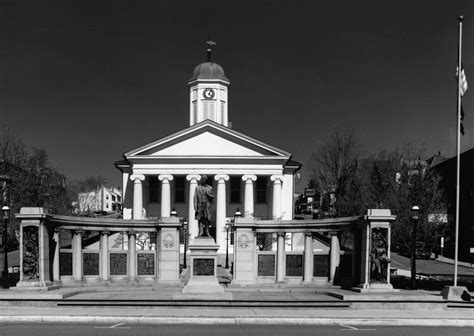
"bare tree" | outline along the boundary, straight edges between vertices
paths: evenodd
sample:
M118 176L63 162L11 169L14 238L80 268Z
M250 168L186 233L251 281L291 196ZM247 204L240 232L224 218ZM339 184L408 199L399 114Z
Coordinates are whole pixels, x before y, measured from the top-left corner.
M331 215L340 215L342 198L353 188L352 184L355 178L360 152L359 140L355 137L353 130L336 129L332 134L325 138L315 153L311 155L309 164L311 176L322 197L320 206L325 210L329 210Z

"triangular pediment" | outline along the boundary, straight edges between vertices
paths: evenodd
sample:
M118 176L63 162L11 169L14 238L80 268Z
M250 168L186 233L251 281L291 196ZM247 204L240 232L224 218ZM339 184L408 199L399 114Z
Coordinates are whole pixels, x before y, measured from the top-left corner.
M149 144L125 153L125 157L229 157L287 157L291 155L284 151L256 140L236 131L209 120L207 120Z
M231 141L211 132L207 131L185 140L177 143L168 147L165 147L151 154L153 156L166 156L170 155L175 156L190 156L188 155L198 156L262 156L263 154L244 146Z

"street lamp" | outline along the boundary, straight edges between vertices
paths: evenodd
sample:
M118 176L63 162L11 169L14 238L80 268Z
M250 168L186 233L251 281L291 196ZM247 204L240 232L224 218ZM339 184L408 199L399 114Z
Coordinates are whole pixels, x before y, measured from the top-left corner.
M228 251L229 247L229 232L231 228L231 224L230 223L226 223L225 225L226 237L226 257L225 268L228 269L229 267L229 255Z
M242 217L242 213L241 213L239 208L238 207L234 215L235 218Z
M232 223L226 223L225 227L226 235L226 261L225 268L228 269L229 269L229 255L228 251L229 247L229 232L232 228ZM239 208L238 207L236 211L234 214L234 221L235 223L235 218L238 218L242 216L242 213L241 213Z
M186 257L187 249L188 231L188 222L186 221L183 222L184 244L184 253L183 268L186 269L187 269L187 262Z
M412 237L412 241L411 262L411 285L412 289L416 289L416 244L417 226L419 218L420 208L419 206L415 205L411 208L412 229L413 227Z
M3 288L9 288L9 284L8 277L9 279L8 268L8 251L7 247L8 239L8 226L10 213L10 209L8 206L4 205L2 208L3 220L4 223L3 238L4 260L4 267L2 275Z
M178 215L176 210L175 209L174 207L170 213L171 217L177 217L177 215Z

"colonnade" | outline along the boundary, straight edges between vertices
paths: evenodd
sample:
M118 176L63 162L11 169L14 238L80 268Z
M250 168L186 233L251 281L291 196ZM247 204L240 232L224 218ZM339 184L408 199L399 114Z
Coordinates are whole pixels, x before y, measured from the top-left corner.
M82 238L85 230L72 230L73 234L72 241L72 276L73 280L78 282L83 280L83 253ZM106 283L110 281L110 270L109 247L109 243L108 238L110 234L110 231L100 231L100 274L98 274L101 282ZM136 232L130 231L126 233L128 234L127 256L127 276L130 282L135 282L137 278L137 267ZM53 239L55 241L55 245L53 261L53 282L61 282L59 258L60 249L59 236L59 229L55 229Z
M226 211L226 183L231 177L227 174L216 174L213 179L217 182L215 202L216 206L216 243L221 246L225 246L225 235L224 231L225 221L227 216ZM185 179L189 182L188 205L188 214L189 232L191 239L198 235L198 224L195 218L195 213L193 200L196 187L202 175L199 174L188 174ZM136 220L143 219L143 188L142 183L145 179L145 174L133 174L129 177L134 183L132 219ZM243 213L244 217L252 217L254 213L254 182L258 179L257 175L251 174L246 174L241 177L244 184L244 209ZM171 192L170 183L173 179L173 175L167 174L161 174L157 176L159 181L161 181L161 217L169 217L171 206ZM272 214L273 219L282 219L282 191L283 175L270 175L270 179L273 183Z
M303 283L310 283L313 281L314 271L313 233L312 232L305 233L303 258ZM334 282L336 270L340 263L340 247L337 232L330 232L331 240L329 256L329 269L328 282ZM285 233L277 233L277 249L276 253L277 257L276 272L276 283L283 283L285 279L286 275L285 259L286 255L284 245Z

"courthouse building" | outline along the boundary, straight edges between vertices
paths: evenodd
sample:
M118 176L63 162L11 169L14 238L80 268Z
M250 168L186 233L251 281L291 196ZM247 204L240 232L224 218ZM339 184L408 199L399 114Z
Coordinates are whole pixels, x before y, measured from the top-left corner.
M122 283L135 284L181 284L181 264L186 269L186 250L182 257L179 244L187 241L179 234L187 221L189 226L191 262L190 277L211 276L216 281L217 254L210 259L209 251L220 253L226 252L228 232L232 232L232 284L244 286L259 284L340 284L346 286L357 286L362 290L391 290L388 261L374 273L374 265L390 259L390 224L396 218L386 209L370 209L366 216L294 220L294 176L302 165L292 160L290 153L236 131L230 127L228 110L230 82L221 66L210 61L197 65L188 83L190 96L189 113L189 127L125 153L124 159L114 164L123 173L123 218L94 218L48 214L42 208L22 208L17 217L20 221L20 237L21 263L19 287L36 287L45 288L49 286ZM206 174L213 185L215 197L212 206L212 233L216 244L200 245L204 239L192 242L198 233L198 224L195 218L194 195L198 182ZM342 231L353 237L352 247L339 243ZM243 218L233 217L238 210Z
M293 218L294 173L300 169L301 165L291 159L291 153L260 141L235 130L230 127L228 108L230 82L221 66L211 61L207 61L197 66L188 82L189 90L189 127L125 153L124 160L116 162L116 167L123 173L123 191L124 195L123 214L124 219L137 219L169 217L173 208L179 216L188 221L191 240L198 234L198 224L194 218L193 195L201 175L207 175L213 183L215 197L213 206L214 220L212 231L221 249L225 246L225 224L238 209L244 217L256 217L260 219L278 219L289 220ZM185 117L184 111L176 117Z

